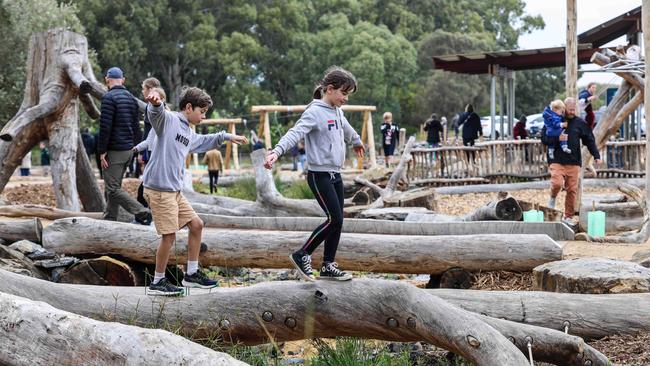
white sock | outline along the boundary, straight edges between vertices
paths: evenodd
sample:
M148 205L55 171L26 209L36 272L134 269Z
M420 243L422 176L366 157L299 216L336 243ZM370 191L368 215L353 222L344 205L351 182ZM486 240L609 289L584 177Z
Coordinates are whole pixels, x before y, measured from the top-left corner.
M187 274L190 275L191 275L197 272L198 268L198 261L188 261L187 270Z
M161 279L165 278L165 273L162 273L154 272L154 277L153 284L157 284Z

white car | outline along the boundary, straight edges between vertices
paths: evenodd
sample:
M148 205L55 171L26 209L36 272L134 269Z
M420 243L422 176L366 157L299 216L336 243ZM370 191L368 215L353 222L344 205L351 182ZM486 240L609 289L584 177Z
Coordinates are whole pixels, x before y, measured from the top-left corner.
M540 137L541 131L544 126L544 122L542 112L537 114L533 114L526 117L526 130L530 137Z
M480 118L481 124L484 137L489 138L491 137L492 125L491 120L491 116L484 116ZM496 129L495 134L496 138L500 138L501 128L501 115L497 115L495 118L495 127ZM503 129L505 137L509 137L512 135L512 131L508 127L508 117L504 115ZM516 121L518 120L513 120L513 128Z

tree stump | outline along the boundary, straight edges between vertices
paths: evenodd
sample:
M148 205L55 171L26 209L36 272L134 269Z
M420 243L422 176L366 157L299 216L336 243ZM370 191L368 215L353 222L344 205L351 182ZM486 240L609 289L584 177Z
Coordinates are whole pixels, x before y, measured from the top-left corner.
M37 243L41 243L42 237L42 222L37 218L31 218L33 219L20 220L0 221L0 238L12 242L22 240L29 240ZM6 206L0 206L1 207L8 207Z
M103 88L96 80L88 59L87 41L84 36L58 28L33 35L30 41L28 54L26 87L22 104L16 115L5 125L0 134L0 191L4 188L13 172L20 164L23 157L42 140L49 139L50 148L53 184L57 207L73 211L81 211L77 183L86 188L97 185L94 176L84 175L82 182L78 182L76 163L79 137L79 121L78 108L80 101L91 116L96 119L99 113L88 93ZM97 207L89 202L98 201L96 197L91 199L85 195L88 200L88 207ZM98 188L89 191L99 192Z
M636 263L600 258L581 258L577 259L558 261L544 264L532 269L535 280L534 284L536 289L545 291L590 294L605 294L650 292L650 270Z
M122 262L107 256L103 256L99 258L82 260L73 265L63 272L58 282L63 283L112 286L136 286L136 277L128 265Z

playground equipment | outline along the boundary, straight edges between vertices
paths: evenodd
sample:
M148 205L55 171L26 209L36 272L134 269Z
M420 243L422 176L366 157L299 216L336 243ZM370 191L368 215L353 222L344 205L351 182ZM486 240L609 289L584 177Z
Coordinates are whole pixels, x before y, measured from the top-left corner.
M362 143L366 144L370 168L376 166L376 158L373 127L371 113L376 111L376 106L350 105L345 105L340 108L345 112L363 112L361 139ZM264 136L265 148L270 149L273 147L271 139L269 112L302 112L306 109L307 105L258 105L251 108L251 113L260 113L260 121L258 131L258 136ZM357 169L362 169L363 165L363 160L359 159L357 163Z

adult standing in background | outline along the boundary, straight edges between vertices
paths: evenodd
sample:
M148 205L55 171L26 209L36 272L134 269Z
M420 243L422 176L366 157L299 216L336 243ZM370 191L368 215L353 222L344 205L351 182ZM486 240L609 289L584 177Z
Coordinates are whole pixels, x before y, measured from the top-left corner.
M528 134L525 127L526 126L527 118L525 115L522 115L513 128L513 138L516 140L525 140L528 136Z
M219 174L223 169L223 161L221 152L217 149L212 149L205 154L203 159L203 163L207 165L209 176L210 194L217 192L217 185Z
M385 112L383 115L383 122L380 127L382 135L382 144L384 152L386 166L389 166L389 162L394 153L395 147L397 146L399 137L399 128L397 124L393 123L393 117L391 112Z
M440 120L434 112L430 117L425 123L424 130L427 131L427 141L430 147L439 147L441 140L441 136L443 132L443 127Z
M101 166L104 170L104 181L107 204L103 219L116 221L120 205L135 216L136 221L147 226L151 221L150 211L135 200L122 187L122 181L125 171L133 156L132 148L141 140L141 133L139 123L139 108L136 99L124 86L125 79L122 70L117 67L111 67L106 74L105 81L109 90L102 98L99 137L97 143L97 152L100 156Z
M597 87L596 83L590 82L587 86L587 88L583 90L579 93L578 101L580 105L581 109L585 110L585 121L591 130L593 130L596 124L595 119L595 115L593 109L593 101L597 99L597 96L594 95L596 91Z
M480 117L474 111L473 104L467 104L466 108L464 113L459 116L459 121L458 123L459 127L462 126L462 137L464 146L475 146L475 140L482 136L482 127L480 121ZM468 160L474 161L475 157L475 153L473 151L467 153Z

